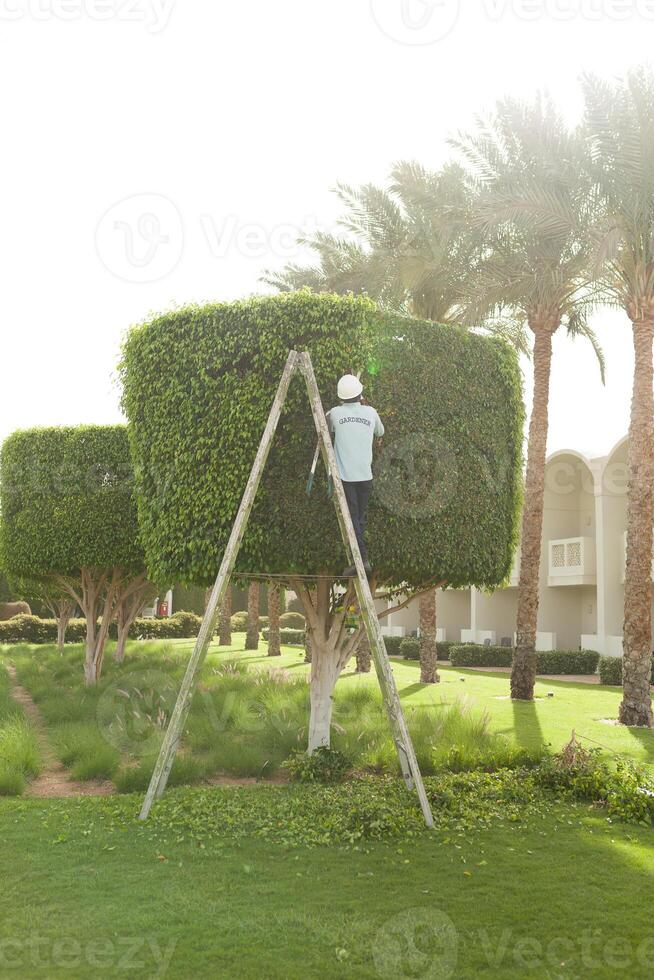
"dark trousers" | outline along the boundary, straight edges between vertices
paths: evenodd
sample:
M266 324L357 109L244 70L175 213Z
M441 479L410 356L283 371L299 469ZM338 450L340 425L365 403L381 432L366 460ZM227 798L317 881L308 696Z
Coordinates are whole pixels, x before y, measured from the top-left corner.
M367 549L364 537L368 504L372 488L373 480L357 482L349 482L343 481L343 485L361 554L364 563L368 561Z

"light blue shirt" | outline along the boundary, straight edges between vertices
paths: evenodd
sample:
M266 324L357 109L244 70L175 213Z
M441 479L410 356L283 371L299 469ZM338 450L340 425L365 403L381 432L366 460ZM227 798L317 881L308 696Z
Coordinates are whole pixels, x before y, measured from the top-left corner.
M372 480L373 439L384 435L384 427L376 410L370 406L356 402L337 406L331 410L328 417L330 429L334 435L334 445L336 458L341 479L348 482L360 482Z

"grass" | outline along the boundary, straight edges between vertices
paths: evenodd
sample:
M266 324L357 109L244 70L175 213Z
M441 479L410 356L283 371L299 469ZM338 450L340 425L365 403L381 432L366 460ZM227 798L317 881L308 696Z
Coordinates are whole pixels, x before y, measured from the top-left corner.
M36 655L30 647L14 647L11 652L20 682L30 691L46 722L55 752L76 780L112 779L121 793L146 789L178 690L189 645L154 641L130 646L130 654L121 666L108 661L101 683L89 690L83 686L82 647L70 647L62 657L53 647L41 647ZM217 774L244 777L273 776L294 751L306 747L309 701L306 671L296 650L286 654L287 668L272 667L270 661L253 665L240 649L210 654L187 722L185 739L171 776L172 784L189 784ZM512 739L491 730L489 713L474 709L461 698L431 702L428 708L410 707L406 716L423 773L430 774L444 768L452 770L493 769L537 761L543 750L538 746L526 751ZM397 773L396 752L378 690L369 677L348 676L341 682L334 712L333 745L347 756L356 770Z
M7 671L0 664L0 796L16 796L25 791L27 778L39 774L41 766L40 756L36 734L23 713L21 707L12 699L10 691L10 681Z
M135 821L139 799L129 796L58 801L0 800L0 877L0 950L2 975L57 978L128 974L135 977L236 976L246 978L359 978L439 976L508 978L537 977L650 977L653 930L647 896L654 886L654 856L650 830L609 824L582 805L506 800L480 810L475 790L451 792L452 812L440 811L437 831L345 845L306 846L292 841L362 808L347 786L330 790L258 786L236 789L172 790L145 825Z
M537 681L534 703L514 703L508 697L508 675L441 667L441 684L429 686L419 684L419 665L412 661L394 661L393 668L423 771L489 769L537 760L546 750L560 750L574 729L587 746L599 744L608 759L618 754L641 765L654 761L654 732L606 724L617 715L621 689L561 681ZM16 664L19 680L30 691L44 717L57 755L76 779L112 779L121 792L143 790L147 785L193 640L131 643L125 663L119 667L108 657L102 681L96 689L84 689L80 647L69 647L63 657L52 647L10 647L3 650ZM184 746L171 775L172 785L191 784L221 772L236 777L272 776L293 750L306 745L308 715L307 666L303 662L303 651L287 647L280 658L268 659L264 643L259 651L243 651L243 637L235 633L235 645L229 648L211 647L189 718ZM395 751L380 702L374 674L360 676L349 667L339 682L335 701L333 743L359 768L385 772L397 771Z

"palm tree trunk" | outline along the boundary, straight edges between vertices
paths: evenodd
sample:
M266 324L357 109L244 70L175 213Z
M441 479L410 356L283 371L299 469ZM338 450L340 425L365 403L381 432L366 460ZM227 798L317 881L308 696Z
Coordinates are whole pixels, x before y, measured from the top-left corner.
M550 323L530 323L535 336L534 351L534 385L532 409L529 430L525 495L522 519L521 554L517 622L517 640L511 676L511 698L533 701L536 672L536 636L538 616L546 454L548 427L548 415L553 333Z
M356 652L356 673L367 673L371 671L371 654L367 631L363 629Z
M231 630L232 596L231 584L227 589L220 609L218 629L220 646L231 646L232 641Z
M269 621L268 644L268 656L281 656L280 627L281 589L278 584L271 584L268 588L268 613Z
M248 614L245 647L246 650L257 650L259 643L259 605L260 587L258 582L254 581L250 583L248 590Z
M420 682L428 684L441 682L437 669L438 655L436 637L436 590L434 589L421 595L419 601L420 645L420 659L421 671Z
M652 586L654 462L654 412L652 346L654 331L654 319L633 321L633 335L635 359L628 456L629 486L627 524L627 558L625 584L623 641L623 697L619 712L619 722L628 725L654 726L650 689L652 655L651 616Z

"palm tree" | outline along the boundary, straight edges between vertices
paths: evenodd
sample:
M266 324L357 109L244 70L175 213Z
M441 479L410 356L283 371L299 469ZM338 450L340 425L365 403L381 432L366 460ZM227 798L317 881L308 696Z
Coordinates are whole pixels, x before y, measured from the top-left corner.
M259 618L260 596L260 584L256 581L252 581L248 587L247 598L247 620L245 646L245 650L254 650L258 649L260 628Z
M268 656L281 656L280 634L281 588L279 583L271 582L268 586L267 597L268 595Z
M438 172L429 171L414 162L400 162L393 168L388 190L369 184L357 189L339 183L336 192L346 210L339 223L345 233L342 237L320 233L303 241L317 253L318 264L310 266L289 265L280 272L267 272L263 278L265 282L285 291L306 287L319 291L366 293L385 308L441 323L459 323L463 312L463 304L469 291L468 282L481 256L479 236L470 232L478 192L475 184L458 164L450 163ZM436 590L426 594L420 604L421 672L423 680L430 683L438 682L436 635ZM524 334L520 325L498 318L491 325L493 332L503 334L521 350L525 350Z
M505 314L526 325L533 336L534 391L529 431L524 507L522 518L521 555L517 619L517 644L511 676L511 694L514 699L532 700L536 673L536 647L549 395L553 337L562 325L572 337L581 336L591 340L604 374L603 356L586 318L596 300L591 284L591 248L589 231L591 212L583 179L584 145L579 133L568 130L548 99L540 98L528 105L511 100L500 101L490 119L478 120L474 133L452 141L467 160L479 184L480 194L475 221L487 249L472 278L467 317L474 322Z
M650 689L652 638L651 606L654 503L654 410L652 348L654 333L654 75L647 69L632 70L623 81L612 85L587 76L583 81L586 106L585 123L591 150L590 176L599 212L597 235L599 280L612 302L625 310L631 322L635 361L629 437L628 469L627 558L624 604L623 698L618 715L622 724L654 726Z

